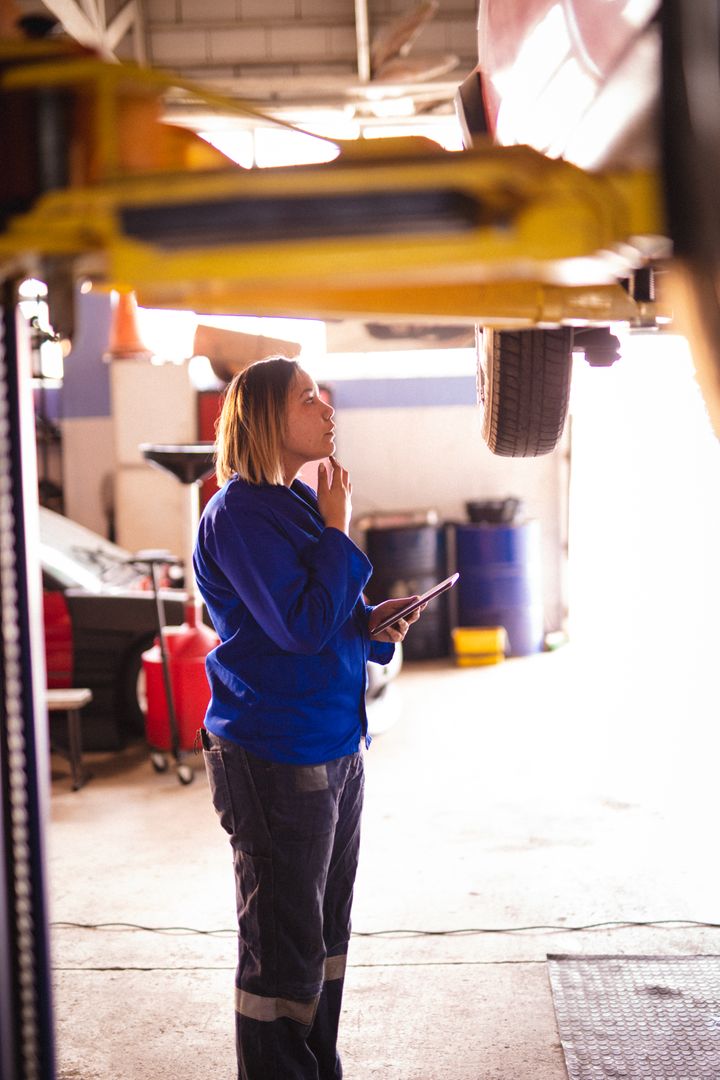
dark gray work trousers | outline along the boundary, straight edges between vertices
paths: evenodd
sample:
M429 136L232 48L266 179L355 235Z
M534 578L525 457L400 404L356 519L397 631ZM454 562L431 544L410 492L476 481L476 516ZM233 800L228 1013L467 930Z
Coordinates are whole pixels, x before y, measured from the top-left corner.
M358 858L364 783L363 759L361 751L320 765L300 766L270 762L255 757L233 743L202 730L204 756L215 809L232 845L237 898L238 948L235 1013L239 1080L340 1080L343 1070L336 1047L350 929L351 905Z

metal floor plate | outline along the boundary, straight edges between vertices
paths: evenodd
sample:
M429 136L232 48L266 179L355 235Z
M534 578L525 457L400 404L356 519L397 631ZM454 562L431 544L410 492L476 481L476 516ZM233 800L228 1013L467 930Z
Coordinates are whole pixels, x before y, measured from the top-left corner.
M554 1004L569 1080L720 1080L720 956L580 956L548 955L548 966Z

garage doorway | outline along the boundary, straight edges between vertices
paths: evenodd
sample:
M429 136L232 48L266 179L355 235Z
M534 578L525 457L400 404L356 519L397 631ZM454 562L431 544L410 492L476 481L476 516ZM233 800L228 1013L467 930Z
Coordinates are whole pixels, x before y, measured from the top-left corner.
M647 652L676 661L717 657L720 640L720 442L713 432L694 375L691 353L684 337L656 334L626 336L620 360L609 369L591 368L580 356L575 359L571 405L571 449L568 596L571 640L594 649Z

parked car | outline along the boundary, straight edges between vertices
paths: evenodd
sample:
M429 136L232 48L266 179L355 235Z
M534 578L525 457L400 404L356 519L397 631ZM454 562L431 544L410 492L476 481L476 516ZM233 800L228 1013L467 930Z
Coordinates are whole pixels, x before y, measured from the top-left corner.
M129 561L134 557L128 551L66 517L41 506L40 511L40 555L42 570L46 665L48 688L85 686L93 691L93 701L83 711L83 744L86 749L113 750L121 748L131 738L144 734L145 683L142 666L142 653L151 646L157 634L157 614L151 583L146 569ZM369 664L366 698L370 731L376 734L388 727L394 718L388 687L402 666L402 649L398 649L392 662L385 666ZM161 592L167 625L177 625L183 621L185 592L180 588L164 587Z
M93 691L93 701L83 712L83 744L88 749L118 750L129 738L144 733L144 690L141 655L152 644L157 632L157 611L147 570L130 562L130 553L96 533L44 507L40 508L40 555L42 571L47 687L87 686ZM167 624L180 624L183 620L184 591L165 587L162 591Z
M717 290L720 219L716 195L720 169L720 140L717 133L720 75L716 6L689 0L535 0L480 0L478 14L478 66L459 88L456 105L468 149L491 141L502 147L528 146L550 159L561 159L593 175L614 175L619 184L633 174L648 177L649 185L638 184L632 202L647 201L663 235L630 237L630 260L616 277L637 310L615 320L646 332L655 326L655 283L663 283L666 309L672 311L674 328L690 336L699 381L720 434L720 307ZM605 366L619 356L610 318L602 316L598 297L598 318L586 320L542 317L536 330L496 324L479 332L479 392L484 413L483 434L493 452L509 456L531 456L552 451L562 434L567 408L573 351L584 351L589 362Z

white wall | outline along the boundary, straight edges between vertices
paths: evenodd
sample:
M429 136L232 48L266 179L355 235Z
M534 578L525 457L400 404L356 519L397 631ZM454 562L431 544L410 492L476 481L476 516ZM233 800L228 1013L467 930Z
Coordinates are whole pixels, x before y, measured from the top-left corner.
M567 464L563 450L537 459L509 459L493 456L480 438L480 412L474 404L407 405L380 407L372 395L363 397L356 382L354 394L365 405L349 407L338 404L336 416L338 454L352 474L354 521L367 513L434 508L442 520L466 521L465 502L471 499L517 497L524 501L526 516L539 520L542 540L542 571L546 629L558 629L565 621L564 576ZM187 505L180 482L146 465L137 448L140 442L191 442L197 438L195 394L189 383L186 365L114 362L111 373L116 461L117 542L131 549L162 547L184 554ZM389 388L381 394L398 401L400 380L394 380L393 397ZM337 383L337 400L352 398L353 391L341 392ZM417 392L418 380L408 380L408 393ZM362 545L362 535L355 531L354 538Z
M546 629L560 628L564 615L564 566L566 482L566 458L563 450L536 459L502 458L492 455L482 440L480 430L480 412L476 406L453 405L387 409L377 408L339 410L336 416L338 455L351 473L353 488L353 514L356 521L369 512L435 508L443 520L467 521L464 504L469 499L514 496L523 498L527 515L541 523Z
M104 536L108 535L108 512L111 508L114 497L114 478L116 462L113 441L113 424L111 418L106 416L69 418L62 421L64 513L70 518Z
M595 648L610 646L617 651L654 651L659 665L680 663L683 655L710 656L715 666L720 646L720 442L713 431L694 375L691 354L685 339L670 334L653 338L631 337L623 348L622 359L609 370L588 368L581 361L573 375L573 472L570 542L571 626L573 639Z
M186 549L189 514L188 494L183 485L173 476L146 463L139 449L140 443L189 443L197 440L197 396L190 383L187 365L169 363L157 365L144 361L121 360L112 362L111 369L113 434L117 464L115 493L116 497L117 543L131 550L155 548L168 549L182 557Z

